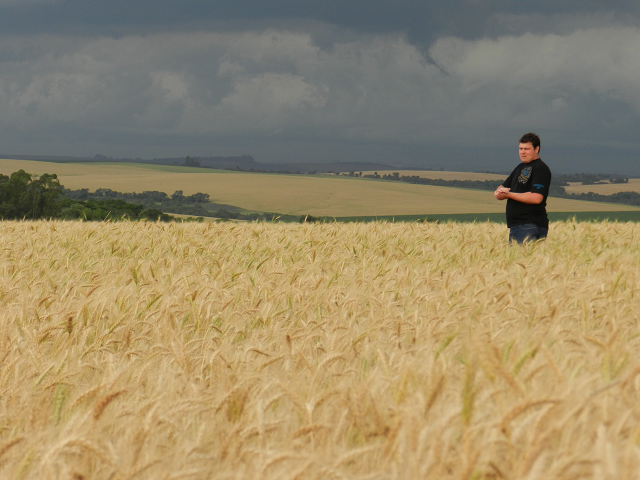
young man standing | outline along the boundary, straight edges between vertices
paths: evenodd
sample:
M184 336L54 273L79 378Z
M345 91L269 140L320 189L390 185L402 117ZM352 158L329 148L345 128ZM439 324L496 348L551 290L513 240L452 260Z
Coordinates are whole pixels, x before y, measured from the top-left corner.
M499 200L507 200L506 213L507 225L510 230L509 241L521 244L528 240L537 240L546 238L549 223L546 211L546 202L551 180L551 173L549 167L539 158L540 144L540 138L534 133L527 133L520 138L519 155L522 163L517 166L503 184L496 189L493 196Z

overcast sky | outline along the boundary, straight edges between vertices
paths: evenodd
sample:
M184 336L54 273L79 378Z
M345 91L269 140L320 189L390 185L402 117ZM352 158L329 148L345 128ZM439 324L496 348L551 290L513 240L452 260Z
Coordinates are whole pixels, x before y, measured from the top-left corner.
M533 130L542 137L541 157L557 172L640 173L640 3L636 0L581 1L571 0L446 0L329 0L305 2L298 0L100 0L0 0L0 154L142 157L253 155L258 162L373 161L399 165L506 171L516 165L519 135Z

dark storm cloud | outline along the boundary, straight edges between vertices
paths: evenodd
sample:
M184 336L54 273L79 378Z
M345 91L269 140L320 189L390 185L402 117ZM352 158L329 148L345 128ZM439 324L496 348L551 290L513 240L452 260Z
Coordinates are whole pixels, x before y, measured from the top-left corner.
M440 35L452 35L467 39L506 33L521 33L551 26L556 20L578 13L582 15L614 16L619 22L637 22L640 15L640 2L633 0L599 1L552 0L517 2L510 0L451 0L446 2L415 0L326 0L311 2L296 0L246 0L242 1L164 0L147 1L133 0L86 1L82 0L0 0L0 27L3 32L22 33L28 32L55 33L79 32L83 33L116 34L138 30L146 31L214 27L241 28L255 23L288 22L306 19L370 33L403 32L416 42L429 42Z
M440 2L374 0L306 2L287 0L231 2L173 1L0 0L0 140L6 153L134 156L229 155L249 153L264 161L373 160L389 163L497 170L511 165L509 149L520 134L533 129L542 135L545 154L558 156L557 169L567 171L615 171L640 174L637 133L640 120L640 60L636 51L640 42L639 3L623 0L612 2L534 1L464 0Z

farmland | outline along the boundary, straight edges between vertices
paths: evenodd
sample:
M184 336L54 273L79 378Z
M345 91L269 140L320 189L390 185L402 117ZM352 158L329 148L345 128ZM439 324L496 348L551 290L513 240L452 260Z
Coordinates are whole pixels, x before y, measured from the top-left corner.
M565 187L566 193L587 193L592 192L603 195L610 195L615 193L628 191L640 193L640 179L636 178L631 178L628 183L608 183L588 185L574 184Z
M65 187L73 189L87 188L91 189L108 188L122 192L157 190L170 194L177 190L183 190L186 196L199 192L208 193L214 202L238 206L251 211L275 212L295 215L334 216L454 214L471 213L504 213L504 203L496 201L490 192L345 177L305 175L288 175L232 172L198 168L136 164L63 164L17 160L0 160L0 173L7 174L22 169L33 174L56 173ZM549 198L548 210L552 212L575 212L640 211L638 207L554 198Z
M398 170L399 176L416 176L433 179L452 180L476 180L481 181L490 180L494 180L500 183L507 177L505 175L486 173L466 172L444 171L405 170ZM377 172L374 171L364 171L362 175L371 175ZM387 175L391 173L390 171L380 171L378 175Z
M0 387L0 478L117 479L299 479L338 478L363 479L637 478L640 467L640 360L637 354L640 347L640 225L617 223L553 223L548 241L519 247L506 246L506 228L493 224L198 224L36 222L3 222L0 226Z

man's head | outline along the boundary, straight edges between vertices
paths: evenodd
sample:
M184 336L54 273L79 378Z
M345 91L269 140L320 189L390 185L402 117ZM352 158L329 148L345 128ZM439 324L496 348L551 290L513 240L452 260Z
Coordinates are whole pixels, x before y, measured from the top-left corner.
M519 147L519 155L523 163L528 163L539 158L540 144L540 138L534 133L527 133L521 137Z

